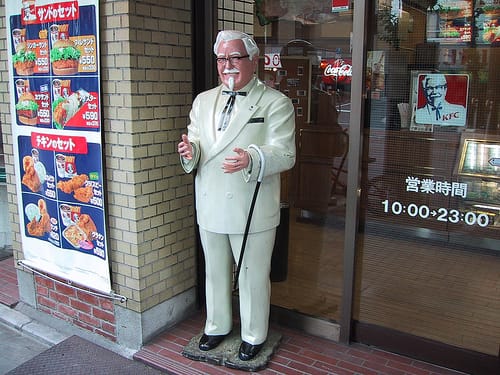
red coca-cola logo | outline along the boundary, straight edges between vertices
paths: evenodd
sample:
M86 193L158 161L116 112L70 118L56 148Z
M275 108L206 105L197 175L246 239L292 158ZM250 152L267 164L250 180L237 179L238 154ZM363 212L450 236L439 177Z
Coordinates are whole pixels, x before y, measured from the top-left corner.
M352 61L343 59L337 59L333 60L328 60L322 61L320 66L323 70L322 80L325 84L329 85L337 83L347 84L351 84L352 74Z

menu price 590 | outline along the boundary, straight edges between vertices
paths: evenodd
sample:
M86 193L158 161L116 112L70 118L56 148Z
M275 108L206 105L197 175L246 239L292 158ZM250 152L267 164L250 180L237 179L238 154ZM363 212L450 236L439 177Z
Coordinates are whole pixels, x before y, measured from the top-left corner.
M449 209L442 207L435 209L433 209L426 205L420 205L413 203L405 204L398 201L394 201L392 202L386 199L380 203L382 203L384 213L390 213L396 215L407 215L411 217L424 219L433 218L440 222L459 223L463 223L470 226L477 225L481 227L487 227L490 223L490 218L488 214L469 211L464 212L454 209Z

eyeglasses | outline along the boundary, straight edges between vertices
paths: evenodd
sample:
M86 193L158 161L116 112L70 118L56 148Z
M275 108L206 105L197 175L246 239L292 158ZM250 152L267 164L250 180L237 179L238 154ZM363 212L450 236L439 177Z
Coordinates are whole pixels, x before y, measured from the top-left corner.
M430 86L426 86L425 89L427 91L435 91L447 89L447 84L441 84L443 85Z
M250 55L246 55L242 56L234 56L226 58L227 57L220 57L216 58L217 63L220 65L227 65L225 64L229 61L231 65L235 65L240 63L242 59L250 57L248 56Z

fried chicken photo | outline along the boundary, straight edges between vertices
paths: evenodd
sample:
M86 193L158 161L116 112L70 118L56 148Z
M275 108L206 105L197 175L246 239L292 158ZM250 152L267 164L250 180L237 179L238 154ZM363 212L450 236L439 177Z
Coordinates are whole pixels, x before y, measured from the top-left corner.
M92 234L93 232L97 232L97 229L95 224L91 217L87 214L82 214L79 219L77 225L86 235L88 239L92 239Z
M34 218L31 222L27 224L27 228L28 232L30 235L40 237L44 235L45 233L43 226L39 223L41 222L36 221L36 218Z
M93 196L93 189L91 185L88 186L79 188L74 191L74 198L79 201L84 203L88 203Z
M50 232L51 228L50 217L47 211L46 203L43 199L39 199L38 203L38 207L41 215L40 220L37 220L35 216L27 225L27 230L30 235L40 237L46 233Z
M34 162L32 156L25 156L23 159L23 168L25 173L22 179L22 183L28 187L31 191L36 192L40 191L41 186L41 182L39 177L34 167Z
M27 155L28 156L24 156L23 161L23 170L25 171L30 168L34 168L34 161L32 157Z
M88 176L85 174L81 174L74 177L67 181L59 181L57 184L57 188L64 192L65 193L70 194L83 186L88 179Z
M38 205L41 215L40 224L43 228L45 232L50 232L51 228L50 217L48 213L46 204L45 200L41 199L38 200Z

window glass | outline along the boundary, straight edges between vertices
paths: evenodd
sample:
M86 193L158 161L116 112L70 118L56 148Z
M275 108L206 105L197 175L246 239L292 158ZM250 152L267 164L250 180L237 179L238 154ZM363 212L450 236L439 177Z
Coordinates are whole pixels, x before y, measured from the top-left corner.
M281 201L288 207L286 215L289 233L286 237L288 254L279 258L287 271L286 279L273 283L271 304L308 315L335 321L339 321L343 272L342 268L346 190L352 68L351 63L352 13L348 2L334 8L331 1L255 1L255 11L254 36L259 45L262 55L257 74L267 85L280 91L291 99L295 109L297 160L294 169L282 175ZM278 242L283 243L278 232Z
M370 12L375 15L369 24L366 74L367 107L364 128L362 178L362 233L358 255L354 320L374 324L457 347L497 356L500 325L498 314L500 306L500 168L500 6L496 0L426 0L382 1L370 1Z

